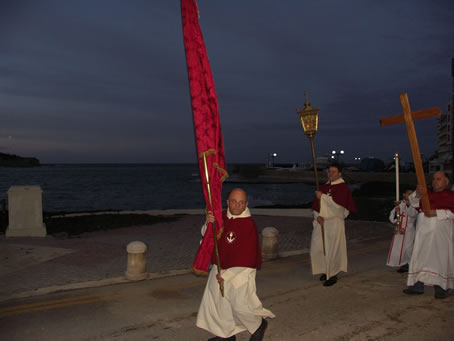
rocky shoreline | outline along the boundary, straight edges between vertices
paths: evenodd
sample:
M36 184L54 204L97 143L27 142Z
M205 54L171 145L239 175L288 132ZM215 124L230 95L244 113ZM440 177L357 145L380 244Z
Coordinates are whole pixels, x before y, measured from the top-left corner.
M0 167L36 167L40 166L40 162L37 158L33 157L23 157L12 154L0 153Z

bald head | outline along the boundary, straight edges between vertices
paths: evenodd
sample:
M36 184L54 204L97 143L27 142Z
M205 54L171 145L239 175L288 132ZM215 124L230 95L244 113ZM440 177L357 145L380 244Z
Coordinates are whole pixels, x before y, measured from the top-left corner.
M247 196L246 192L240 188L234 188L230 193L227 200L227 205L229 210L232 215L239 215L244 212L248 205Z
M441 192L448 188L449 183L449 179L446 174L446 173L442 171L437 171L439 172L434 173L432 183L432 190L435 192Z

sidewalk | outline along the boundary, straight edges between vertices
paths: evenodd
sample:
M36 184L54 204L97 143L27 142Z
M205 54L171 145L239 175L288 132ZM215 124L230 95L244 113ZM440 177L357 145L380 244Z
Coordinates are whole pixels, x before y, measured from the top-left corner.
M129 282L124 278L127 262L126 245L132 241L142 241L147 244L147 267L151 279L189 272L201 238L200 228L204 221L204 215L197 212L188 212L176 221L145 226L137 226L100 232L86 233L74 238L60 239L50 236L43 238L6 238L0 235L0 302L15 298L26 297L59 291ZM253 210L252 212L260 233L263 228L273 226L279 230L279 252L281 257L308 253L312 228L312 220L306 210ZM351 244L359 241L381 237L392 236L392 227L389 223L350 220L346 220L347 243ZM183 211L167 212L181 214Z

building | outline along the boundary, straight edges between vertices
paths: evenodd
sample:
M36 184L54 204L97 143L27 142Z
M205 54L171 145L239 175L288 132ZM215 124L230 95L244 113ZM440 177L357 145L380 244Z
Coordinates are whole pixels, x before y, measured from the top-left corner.
M451 173L452 169L453 139L453 126L454 122L453 117L453 101L451 100L448 104L446 114L442 114L438 120L437 129L438 146L437 149L437 158L430 161L430 172L441 170Z
M454 137L454 97L454 58L451 59L451 69L453 82L451 99L448 104L446 114L441 116L439 119L437 129L438 145L436 158L430 161L429 166L430 173L440 170L453 174L453 159Z

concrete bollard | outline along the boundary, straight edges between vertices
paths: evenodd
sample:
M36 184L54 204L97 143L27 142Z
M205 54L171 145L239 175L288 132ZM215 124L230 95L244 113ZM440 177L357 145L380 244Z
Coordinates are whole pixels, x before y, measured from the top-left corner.
M146 244L140 241L132 241L127 246L128 259L127 264L126 279L134 281L147 279L148 273L146 267L146 258L145 256L147 248Z
M273 227L265 227L262 231L262 250L263 258L269 260L274 259L278 257L278 233L279 233L277 229Z

